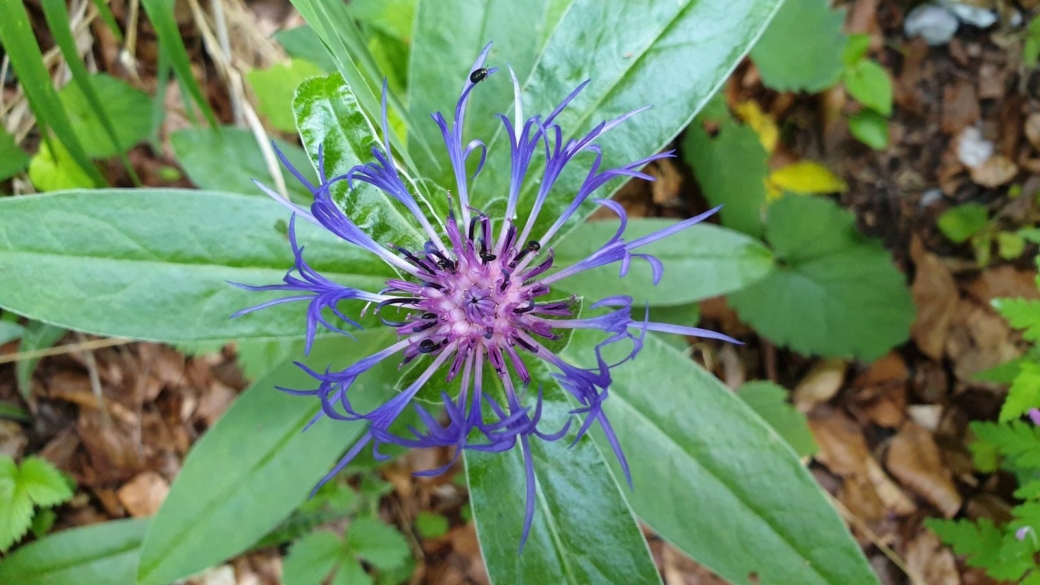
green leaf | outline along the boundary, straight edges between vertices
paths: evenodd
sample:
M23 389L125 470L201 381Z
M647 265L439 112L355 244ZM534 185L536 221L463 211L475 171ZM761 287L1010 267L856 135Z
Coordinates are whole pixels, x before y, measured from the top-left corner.
M631 466L634 488L627 496L636 513L661 536L727 580L743 584L757 582L763 584L821 584L846 585L878 582L860 549L810 473L804 468L791 448L738 397L690 359L650 334L639 358L614 370L610 396L603 405ZM565 355L580 366L593 359L594 340L578 333ZM598 433L593 435L602 448L606 439Z
M747 405L764 419L792 448L801 457L811 456L817 452L818 448L808 427L805 416L788 402L788 390L770 381L754 381L743 384L736 393Z
M1040 364L1028 362L1023 364L1021 370L1010 387L1004 403L1001 409L999 418L1000 422L1007 422L1016 419L1025 414L1031 409L1040 408Z
M1003 543L1003 533L987 518L982 518L976 523L966 519L954 520L935 518L927 518L924 525L932 530L946 543L953 547L957 554L967 556L967 565L975 567L995 567L999 561L1000 549Z
M1023 62L1027 67L1035 67L1040 57L1040 16L1034 16L1030 21L1027 30L1027 35L1024 43L1022 56Z
M22 547L0 562L0 582L22 585L105 585L134 583L139 546L148 525L148 519L134 519L113 521L62 531Z
M341 564L334 577L330 585L371 585L373 579L366 572L360 563L354 559L347 559Z
M1013 471L1032 470L1040 469L1040 428L1021 420L1014 420L1008 423L1001 424L978 421L970 423L969 428L977 439L968 446L975 457L976 466L981 470L989 472L995 470L994 460L996 455L1006 459L1002 467Z
M347 544L354 553L380 570L390 570L400 566L412 555L407 542L404 537L397 529L382 522L376 518L368 517L357 517L348 527L346 537Z
M847 35L847 42L842 57L843 62L846 67L851 67L864 58L868 51L871 41L870 34L853 34Z
M278 283L294 262L283 227L289 213L277 203L261 197L196 191L139 189L75 191L35 197L0 199L0 271L10 284L0 287L0 306L29 317L99 334L168 341L303 337L305 303L286 304L230 320L229 316L237 311L283 295L245 291L227 284L232 281L254 285ZM301 220L297 225L300 243L306 245L307 263L329 279L366 290L380 290L391 273L380 260Z
M420 536L425 539L435 539L445 535L448 531L450 527L448 519L443 515L431 512L422 511L417 514L415 521L415 527Z
M246 79L252 88L259 102L258 109L275 128L292 133L297 129L292 106L295 89L305 80L314 77L324 74L321 68L313 63L302 59L296 59L288 62L276 64L266 69L252 69L245 74Z
M186 129L175 132L169 137L178 161L194 184L205 190L261 195L265 195L251 180L255 178L273 189L274 183L255 137L251 131L229 127L220 127L216 129ZM275 138L274 143L285 155L288 160L309 180L315 182L315 176L306 153L300 148ZM311 192L282 167L283 173L290 198L300 203L307 203L313 199Z
M20 464L18 483L24 488L35 505L42 507L51 507L66 502L72 498L73 492L63 476L52 464L38 457L28 457Z
M305 432L300 432L320 410L319 401L278 392L274 387L311 388L317 383L293 363L287 360L244 392L222 418L194 446L159 513L155 517L142 548L138 580L140 584L162 584L180 579L246 550L291 513L347 447L362 434L364 423L323 420ZM314 368L340 368L391 343L387 333L358 333L359 344L342 338L317 341L309 358L302 360ZM354 385L360 408L368 410L384 400L390 383L396 374L395 364L371 370Z
M437 2L418 2L415 35L410 58L408 105L413 120L427 120L433 112L442 112L451 124L461 87L476 57L489 41L495 41L487 60L490 66L500 66L503 70L479 85L467 107L467 132L471 137L490 138L501 124L494 114L510 111L514 93L506 63L512 67L521 81L531 75L547 13L547 0L516 0L508 2L471 2L463 0L442 0ZM442 147L433 149L430 157L413 148L412 153L423 175L437 179L448 189L455 191L455 179ZM415 127L412 133L421 135L427 143L440 146L444 141L436 124L426 123ZM569 89L557 97L562 100Z
M290 357L304 354L305 341L301 339L257 340L247 340L236 341L236 362L242 369L246 377L254 380L267 374L274 367Z
M97 158L105 158L118 155L134 182L139 186L140 180L125 153L132 146L146 137L151 129L151 101L148 95L120 80L102 73L91 75L82 60L73 34L67 8L61 2L45 2L44 6L45 16L72 73L74 84L65 85L58 96L70 118L73 129L88 155Z
M888 119L875 111L869 109L865 109L848 118L849 130L856 139L875 150L884 150L889 142Z
M577 0L567 9L535 61L535 69L523 84L525 115L548 114L585 79L592 81L556 119L567 135L579 136L603 122L648 105L654 106L613 130L602 139L603 168L615 167L644 158L665 148L714 94L752 45L780 3L776 0L681 0L663 3L646 0L615 5L595 0ZM489 160L472 189L476 208L508 192L510 173L506 133L500 128L488 143ZM565 172L540 213L535 234L557 218L586 174L584 164ZM520 198L519 217L525 217L532 205L538 181L528 180ZM528 172L529 179L539 177L542 163L535 161ZM595 206L590 201L574 218L574 225ZM601 190L605 197L623 184L620 179ZM462 71L453 77L458 85L466 71ZM507 55L508 62L515 62L520 56ZM493 83L506 83L505 75ZM415 61L415 67L429 65ZM589 23L597 23L593 32Z
M786 196L770 207L766 237L775 250L781 267L759 282L730 295L731 304L741 318L770 340L804 354L816 354L831 357L852 357L871 361L907 339L915 311L904 277L894 266L888 253L876 242L861 237L856 230L854 216L827 199Z
M368 49L367 41L346 3L331 3L318 0L290 0L311 27L315 34L328 49L339 73L351 89L352 108L359 108L371 120L379 120L381 115L380 98L382 85L385 75ZM389 106L408 131L410 145L429 152L430 148L421 135L413 133L416 124L409 116L406 108L395 91L390 91L388 97ZM389 139L405 168L414 173L416 168L399 135L392 131ZM367 161L370 154L367 149L363 154ZM423 116L424 123L429 119Z
M319 530L306 535L295 542L290 549L283 566L283 577L284 585L322 585L327 577L347 555L347 550L344 545L342 538L331 532Z
M38 191L46 192L73 189L91 188L95 185L89 174L78 165L66 149L60 142L52 140L49 146L47 142L41 143L39 151L32 158L29 165L28 174L31 181Z
M42 538L52 529L57 519L57 513L51 508L39 509L33 517L30 530L36 538Z
M724 205L719 215L724 226L741 231L752 236L761 236L763 231L762 220L766 197L765 181L769 171L767 164L768 155L752 128L738 123L727 113L723 118L714 137L708 135L699 118L689 128L683 146L683 151L705 196L711 205Z
M203 113L211 126L217 126L217 121L211 107L203 94L200 86L192 70L191 61L178 28L175 13L175 0L141 0L141 4L152 23L162 51L168 59L182 87L187 93L195 104Z
M1003 298L994 300L992 304L1014 329L1023 329L1023 337L1028 341L1036 342L1040 340L1040 300L1033 300L1021 298Z
M842 32L845 16L844 9L832 9L827 0L787 0L781 6L776 15L752 50L750 56L760 72L764 85L778 91L802 91L817 93L835 84L840 77L844 67L842 56L845 50L847 38Z
M21 338L25 331L24 327L15 322L0 320L0 345L2 345Z
M626 277L620 279L617 264L583 272L559 282L559 288L593 300L612 295L628 295L633 297L637 306L646 301L653 306L671 306L685 304L738 290L762 279L774 269L773 255L761 243L738 232L708 224L699 224L659 242L640 248L640 252L652 255L663 263L664 273L661 282L654 287L649 263L635 259ZM559 267L572 265L594 253L617 232L619 223L613 220L583 223L556 246L556 263ZM627 242L675 224L672 220L652 219L629 219L625 234Z
M392 37L406 42L410 42L413 32L418 0L353 0L349 5L350 12L354 17Z
M14 137L7 133L5 129L0 126L0 181L5 180L24 170L29 166L30 158L16 143Z
M988 222L988 210L985 205L972 203L968 203L947 209L938 219L937 224L939 228L947 238L956 243L963 243L984 228Z
M299 27L279 31L273 36L292 58L306 60L316 65L326 73L336 72L336 64L328 50L314 31L309 25Z
M998 246L998 253L1001 258L1009 261L1017 259L1024 253L1026 245L1026 240L1021 234L1014 232L1001 231L996 234L996 238Z
M327 77L310 79L299 86L293 104L301 137L312 161L316 163L319 146L323 147L325 169L328 177L346 174L353 167L370 161L372 148L382 146L375 129L360 108L355 94L338 73ZM351 191L346 181L339 181L332 189L334 199L341 208L349 211L350 218L378 242L390 242L409 248L421 248L426 238L420 234L414 218L382 191L359 181ZM427 207L419 196L420 208Z
M56 136L68 149L72 160L87 173L93 186L105 185L106 181L84 151L61 104L33 31L24 2L16 0L0 0L0 43L4 48L39 125L43 129L52 128ZM55 141L47 139L52 149Z
M587 439L569 448L577 429L573 425L568 436L551 443L533 437L530 444L537 483L534 516L530 534L522 552L518 554L526 504L526 483L523 457L518 446L505 453L464 452L464 458L474 518L485 564L494 581L504 583L561 583L579 585L594 583L656 584L660 581L638 526L614 476L597 446ZM557 430L563 425L572 407L555 383L548 382L543 388L542 428Z
M61 339L68 332L63 328L39 322L32 322L27 326L20 343L19 352L27 352L51 347ZM40 358L29 358L16 362L16 378L19 392L27 401L31 392L31 380Z
M847 91L862 104L884 116L890 116L892 112L893 90L891 80L887 71L875 61L868 59L862 59L855 64L845 69L843 80Z
M0 552L5 552L22 538L30 528L33 512L32 500L25 486L20 480L19 473L13 459L5 455L0 455Z

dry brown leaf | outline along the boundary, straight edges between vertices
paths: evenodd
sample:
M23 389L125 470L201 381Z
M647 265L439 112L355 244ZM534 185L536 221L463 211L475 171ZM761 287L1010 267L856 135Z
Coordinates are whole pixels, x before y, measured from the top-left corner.
M15 459L19 459L28 441L20 425L16 422L4 419L0 419L0 455L5 455Z
M915 582L930 585L960 585L961 581L954 556L950 550L942 545L937 536L926 530L921 530L916 536L906 543L904 555L911 579Z
M1005 320L988 307L980 305L970 300L961 299L955 312L946 345L946 355L952 360L954 373L958 379L969 383L974 374L1018 357L1021 352L1011 340L1011 331Z
M169 485L163 477L153 471L146 471L136 476L120 488L117 493L120 501L132 517L148 517L154 515L159 509L169 492Z
M842 386L847 368L847 364L843 359L832 358L817 362L802 379L794 389L792 400L797 409L803 412L808 412L818 405L828 401L835 395Z
M237 395L234 390L218 382L214 381L210 384L209 390L204 392L194 413L194 415L206 423L207 426L212 426L220 416L224 413L234 400Z
M841 476L866 474L866 461L870 457L867 445L860 428L857 424L836 411L817 413L808 419L809 427L820 450L815 459L828 468L831 472Z
M885 473L881 465L871 456L866 463L866 478L874 488L880 500L888 511L898 516L906 516L916 511L917 507L913 500Z
M980 116L979 102L974 89L968 81L961 81L944 88L942 107L942 131L949 135L955 135L978 120Z
M1037 274L1035 270L1020 270L1008 265L985 269L981 274L966 287L966 291L974 298L988 306L994 299L999 298L1011 297L1033 299L1040 299L1040 290L1037 286Z
M1036 149L1040 150L1040 112L1034 112L1029 115L1025 121L1023 130L1028 140Z
M907 400L905 386L885 386L877 388L872 388L857 394L855 398L856 407L874 424L888 428L895 428L901 425L904 420Z
M910 372L904 359L897 352L892 351L874 362L862 373L855 378L850 386L858 388L887 385L900 384L907 382L910 377Z
M937 256L926 251L919 237L914 236L911 242L910 252L916 267L916 274L911 290L917 310L917 315L911 327L911 337L922 352L935 360L941 360L946 343L950 325L958 302L958 291L951 273Z
M953 482L949 470L944 466L939 449L928 430L908 421L891 441L886 460L886 467L901 483L933 504L947 518L954 516L960 507L962 499Z
M985 187L994 188L1005 184L1009 182L1014 178L1018 171L1018 167L1010 160L1006 157L1000 154L996 154L977 166L969 168L969 173L973 181L977 184Z
M89 455L91 464L84 471L84 483L90 486L128 479L142 470L143 464L141 454L131 432L123 428L114 421L105 422L97 411L81 410L77 426L77 433Z
M837 495L838 500L858 519L868 522L878 521L885 517L887 510L878 493L867 477L860 475L852 475L845 478L842 486Z
M683 205L679 195L683 185L683 178L676 166L670 159L661 159L647 169L648 173L656 179L651 185L652 199L655 204L662 207L674 208Z

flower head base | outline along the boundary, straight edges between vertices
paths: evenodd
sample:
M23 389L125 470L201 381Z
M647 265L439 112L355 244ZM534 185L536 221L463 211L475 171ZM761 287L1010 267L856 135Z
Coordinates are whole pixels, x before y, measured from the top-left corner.
M650 263L655 285L663 275L660 261L637 250L704 220L716 209L630 242L625 240L626 214L621 206L609 200L593 200L617 213L622 221L617 233L586 259L567 267L554 267L553 238L595 191L616 177L652 178L639 170L653 160L671 156L671 152L654 155L618 168L601 170L602 154L593 141L637 112L600 124L582 138L565 140L555 118L586 85L578 86L549 116L524 119L516 75L512 75L516 98L515 121L501 116L511 147L511 173L505 219L498 222L470 206L466 159L480 149L475 177L483 165L487 147L477 139L464 145L462 133L466 104L475 86L498 70L483 65L491 44L486 46L466 77L451 126L440 113L432 115L441 130L456 181L455 198L449 197L449 213L437 230L423 213L395 165L388 137L385 84L383 100L383 149L373 148L374 161L330 178L325 175L322 153L318 150L320 185L312 185L282 157L282 162L315 196L309 209L290 204L259 183L260 188L293 211L289 233L296 264L281 284L262 286L236 285L251 290L291 293L240 312L236 316L277 304L307 300L307 351L319 327L349 335L325 316L331 313L355 329L360 326L340 308L349 301L374 305L384 325L394 329L399 341L341 371L304 369L319 383L315 390L281 389L291 394L318 397L322 407L318 418L365 422L367 431L323 480L333 477L370 443L378 459L382 443L412 447L455 446L455 458L465 449L496 452L521 446L526 464L528 498L521 547L529 532L534 510L535 476L530 449L531 438L556 441L571 432L571 420L558 429L541 429L542 389L528 392L532 377L528 364L538 359L551 367L558 385L580 405L571 413L583 417L573 440L578 442L594 422L600 424L631 484L627 462L603 410L611 383L611 369L637 356L647 330L736 341L709 330L651 322L645 314L633 318L631 297L609 297L591 305L597 316L577 315L577 298L553 296L552 285L583 271L616 263L624 277L633 258ZM378 256L400 274L378 292L359 291L327 280L306 263L294 230L299 216ZM413 215L428 239L421 250L377 243L348 218L332 199L331 187L344 180L351 188L359 181L379 188ZM350 387L364 373L387 358L414 364L421 373L393 398L370 412L361 412L352 405ZM594 155L588 174L562 214L536 240L532 235L539 214L565 166L584 151ZM549 342L576 328L600 331L604 337L595 350L596 367L573 366L551 350ZM515 222L521 190L535 153L544 152L545 166L532 210L522 224ZM458 380L461 389L456 397L442 392L444 417L429 412L414 398L425 385ZM391 429L409 405L414 408L424 428ZM602 349L622 341L631 349L625 359L609 364ZM485 372L498 377L501 389L484 388ZM420 474L438 474L449 468L450 464Z

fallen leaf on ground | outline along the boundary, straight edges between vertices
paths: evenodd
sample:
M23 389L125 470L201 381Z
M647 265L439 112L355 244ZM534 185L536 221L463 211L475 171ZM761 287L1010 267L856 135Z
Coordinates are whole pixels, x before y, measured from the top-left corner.
M916 267L915 277L911 290L917 310L917 315L911 327L911 337L922 352L933 360L941 360L946 343L950 325L958 302L958 290L952 275L938 256L926 251L920 239L916 236L912 239L910 251Z
M842 386L847 368L847 364L843 359L832 358L817 362L801 380L794 389L792 400L797 409L804 413L810 412L816 405L829 401L838 391Z
M132 517L148 517L154 515L159 509L169 492L169 485L163 477L153 471L146 471L136 476L120 488L117 493L120 501Z
M1033 270L1021 270L1009 265L985 269L981 274L966 287L966 292L982 303L989 305L993 299L1007 297L1033 299L1040 299L1040 290L1037 285L1037 273Z
M927 530L921 530L917 535L906 543L904 554L910 577L914 582L931 585L959 585L961 581L953 553L948 548L943 546L935 534Z
M980 110L978 98L973 87L969 82L963 80L945 88L943 92L942 111L942 131L949 135L956 135L965 128L975 123L980 118Z
M874 458L870 456L866 463L866 478L871 484L887 510L898 516L906 516L916 511L917 507L913 500L893 481Z
M680 192L683 186L683 177L671 159L661 159L647 169L648 173L656 179L651 183L652 201L659 206L673 208L681 206Z
M954 314L946 344L946 355L952 362L955 376L962 381L971 382L974 374L1011 360L1019 356L1021 352L1011 340L1011 330L1004 319L989 307L980 305L971 300L961 299Z
M820 451L815 455L815 459L828 468L831 472L841 476L854 475L866 476L866 461L870 456L867 444L859 425L836 411L816 412L808 420L808 424Z
M1013 162L1003 155L996 154L977 166L969 168L969 173L973 181L977 184L985 187L994 188L1005 184L1011 181L1018 172L1018 168Z
M891 441L886 460L886 467L901 483L933 504L947 518L954 516L960 507L962 499L953 482L948 469L944 466L939 449L931 435L925 428L908 421Z

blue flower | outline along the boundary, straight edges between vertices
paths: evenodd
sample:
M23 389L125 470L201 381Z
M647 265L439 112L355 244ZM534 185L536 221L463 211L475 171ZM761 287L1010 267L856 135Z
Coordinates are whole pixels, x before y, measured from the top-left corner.
M534 509L534 471L530 448L531 440L555 441L567 435L571 421L558 429L540 429L542 402L540 386L530 406L523 405L532 378L525 360L539 359L549 365L558 384L581 405L571 413L583 417L574 441L580 440L594 423L602 428L631 485L626 458L603 409L611 384L611 370L638 355L647 330L737 342L710 330L651 322L644 311L634 316L631 297L606 297L590 307L607 311L596 316L577 316L576 299L550 300L553 285L584 271L616 263L623 278L634 258L649 263L656 285L664 272L660 260L640 251L647 245L691 227L716 212L717 208L638 239L625 240L626 214L621 206L611 200L591 199L622 219L617 233L586 258L568 267L554 266L553 239L596 190L619 176L654 180L640 169L652 161L673 156L672 152L656 154L617 168L601 169L602 153L594 141L641 110L601 123L581 138L566 140L556 118L589 82L581 84L546 117L523 118L519 83L511 70L516 102L515 120L500 115L511 147L511 172L505 218L496 222L470 205L467 161L479 148L475 177L484 163L487 147L479 140L464 142L462 131L467 102L476 85L498 70L484 67L490 43L481 53L465 79L451 125L439 112L433 115L443 137L456 181L455 200L449 196L447 217L435 226L422 210L399 173L390 147L384 83L382 117L383 146L372 150L373 161L329 179L318 151L320 184L312 185L280 155L282 162L315 196L309 209L289 203L262 185L258 186L292 211L288 234L296 262L281 284L239 287L260 291L285 291L289 295L240 311L236 316L285 302L307 301L307 351L319 327L350 336L326 317L331 314L353 327L360 327L349 315L374 302L377 311L393 306L408 315L399 321L381 320L396 331L398 342L339 371L316 371L299 364L318 384L314 390L281 389L292 394L319 398L322 408L317 418L365 422L366 432L321 482L329 480L370 444L377 459L380 445L391 444L413 448L454 446L456 459L464 449L494 452L510 450L519 442L526 463L527 501L521 548L530 530ZM308 221L379 257L399 274L379 292L344 287L321 276L307 263L294 231L297 219ZM330 187L344 180L351 189L359 182L378 187L412 215L428 239L421 250L379 244L357 226L333 201ZM351 404L351 385L367 370L386 359L424 364L420 375L398 394L374 410L360 411ZM594 155L586 176L565 209L544 233L533 233L548 196L571 197L553 190L563 170L582 152ZM545 346L567 330L594 329L605 337L595 348L595 368L573 366ZM530 215L518 219L518 200L532 161L537 152L544 152L545 166ZM423 386L457 380L462 384L457 397L442 392L444 418L429 412L414 398ZM411 406L423 425L403 433L390 427ZM620 362L608 363L602 349L620 341L632 349ZM483 388L485 368L501 380L504 395ZM437 475L451 466L454 460L442 468L419 473ZM443 367L447 380L433 378ZM344 313L351 300L357 308Z

